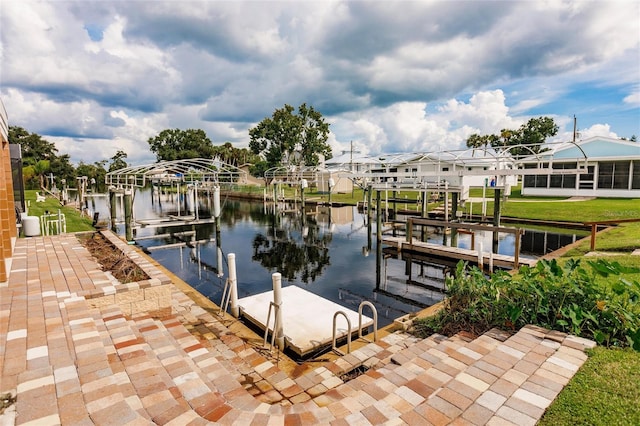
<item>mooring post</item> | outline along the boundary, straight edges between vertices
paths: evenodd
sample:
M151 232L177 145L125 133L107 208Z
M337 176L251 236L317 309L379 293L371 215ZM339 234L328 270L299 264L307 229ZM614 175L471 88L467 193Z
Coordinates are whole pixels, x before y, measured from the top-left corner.
M228 257L229 282L230 286L230 301L231 305L230 310L231 315L238 319L239 315L238 298L237 283L236 272L235 253L229 253L227 257Z
M478 258L478 267L481 271L485 270L483 268L483 243L479 241L478 246L477 256Z
M213 214L215 218L221 217L220 216L221 212L220 193L220 188L219 186L215 186L213 190Z
M306 179L302 179L301 184L301 202L302 212L303 216L305 213L305 196L304 191L305 193L305 188L307 188L308 184Z
M372 215L373 190L371 185L369 185L366 190L367 192L367 214L368 222L371 223Z
M194 211L196 220L199 220L199 215L198 196L198 182L196 181L194 182L193 195Z
M521 246L521 240L522 230L518 229L519 233L518 231L515 235L514 260L514 269L518 270L519 266L519 257Z
M132 191L129 189L125 189L124 194L125 232L125 237L127 241L133 241L132 228Z
M422 218L426 218L428 207L428 202L429 192L425 190L423 193L421 207L421 216Z
M375 192L377 193L376 201L376 219L377 231L377 244L379 245L381 244L382 234L382 225L381 202L381 195L379 190Z
M493 225L499 228L500 224L500 212L501 194L501 190L498 188L494 188L494 210ZM492 247L493 252L497 253L498 251L499 237L498 232L493 232Z
M500 227L500 209L501 195L501 191L499 188L495 188L494 191L494 208L493 225L498 227L499 225Z
M394 221L397 216L397 192L395 189L392 191L393 205L392 211L393 213L392 219L393 217Z
M116 232L117 209L117 194L115 188L111 187L109 190L110 215L111 219L111 231Z
M284 350L284 336L282 320L282 305L281 282L281 274L277 272L272 274L272 279L274 300L274 304L276 307L275 323L273 332L275 335L275 341L277 346L280 350ZM270 325L266 324L266 328Z

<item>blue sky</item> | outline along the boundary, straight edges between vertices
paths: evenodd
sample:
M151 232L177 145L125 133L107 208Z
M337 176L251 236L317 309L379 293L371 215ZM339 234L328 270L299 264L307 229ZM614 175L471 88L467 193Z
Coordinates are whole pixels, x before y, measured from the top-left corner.
M636 1L356 1L255 2L230 1L55 1L1 0L0 5L0 94L12 124L43 135L76 162L91 162L109 158L119 150L127 151L129 163L138 164L154 161L146 140L167 128L201 128L216 145L229 141L239 147L248 146L248 129L285 104L297 106L304 102L319 110L331 124L330 142L337 155L353 142L356 149L369 154L428 151L461 148L471 133L496 133L505 128L515 129L532 117L551 116L561 128L554 140L567 140L572 136L573 116L577 116L580 136L640 137L640 3Z

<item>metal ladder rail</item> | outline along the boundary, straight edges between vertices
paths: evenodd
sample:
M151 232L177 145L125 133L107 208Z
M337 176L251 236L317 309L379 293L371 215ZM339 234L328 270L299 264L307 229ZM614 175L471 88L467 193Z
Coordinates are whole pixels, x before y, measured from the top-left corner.
M267 344L269 328L270 320L272 311L272 307L275 311L274 316L274 322L270 345L269 349L273 349L275 343L275 339L277 330L276 329L276 325L280 316L280 306L271 301L269 306L267 318L265 325L265 331L263 341L263 347L267 349Z
M347 322L347 354L351 352L351 323L348 317L344 311L337 311L333 317L333 321L332 344L332 350L340 355L346 355L336 347L336 339L337 341L336 332L336 320L338 315L343 315Z
M378 319L377 314L377 310L371 302L367 301L364 301L360 303L358 310L359 319L358 330L358 338L368 342L377 342L378 338L378 332L377 323ZM368 306L371 308L373 315L373 322L374 320L373 327L374 337L372 341L362 336L362 314L364 306Z
M220 309L217 315L222 317L227 310L230 302L231 293L230 288L230 280L227 278L225 282L220 308Z

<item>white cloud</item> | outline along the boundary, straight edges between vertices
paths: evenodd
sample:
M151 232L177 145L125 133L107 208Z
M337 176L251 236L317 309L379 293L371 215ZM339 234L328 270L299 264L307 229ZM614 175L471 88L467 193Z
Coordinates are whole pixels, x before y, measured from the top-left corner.
M640 15L639 2L405 2L390 4L383 2L152 2L99 2L5 1L0 19L2 96L12 124L43 134L48 131L60 149L91 162L110 157L118 148L127 151L130 161L150 161L147 139L167 128L202 128L216 144L230 141L239 146L248 146L248 128L286 103L296 106L304 102L319 110L332 123L330 140L336 153L349 148L350 140L371 153L429 150L460 147L471 133L494 133L503 128L516 128L533 116L552 116L565 132L576 112L589 132L640 134L638 120L640 104L640 21L628 17ZM596 89L596 93L616 93L605 100L570 99Z

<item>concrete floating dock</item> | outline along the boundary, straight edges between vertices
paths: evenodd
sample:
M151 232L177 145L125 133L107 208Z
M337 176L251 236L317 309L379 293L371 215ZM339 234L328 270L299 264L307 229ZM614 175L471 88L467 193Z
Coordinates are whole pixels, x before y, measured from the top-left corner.
M333 322L334 314L339 311L344 312L351 322L351 333L357 333L359 321L358 313L294 285L282 288L282 320L285 338L285 346L302 357L319 350L331 346L333 334ZM273 300L273 291L269 291L237 300L242 316L264 331L270 304ZM343 316L339 315L336 320L336 337L341 338L347 336L347 323ZM363 329L372 325L374 321L363 314L362 321ZM269 328L270 332L273 328L274 312L272 310Z
M424 242L415 239L411 242L407 242L405 237L393 237L387 236L382 239L382 243L386 245L396 247L399 252L412 252L428 254L433 256L467 261L473 264L478 262L478 252L475 250L446 246ZM508 268L516 268L514 256L493 253L493 264L495 267ZM518 260L518 266L524 265L533 266L537 263L537 259L522 258L521 256ZM483 259L484 265L488 266L489 262L489 255L485 251Z

